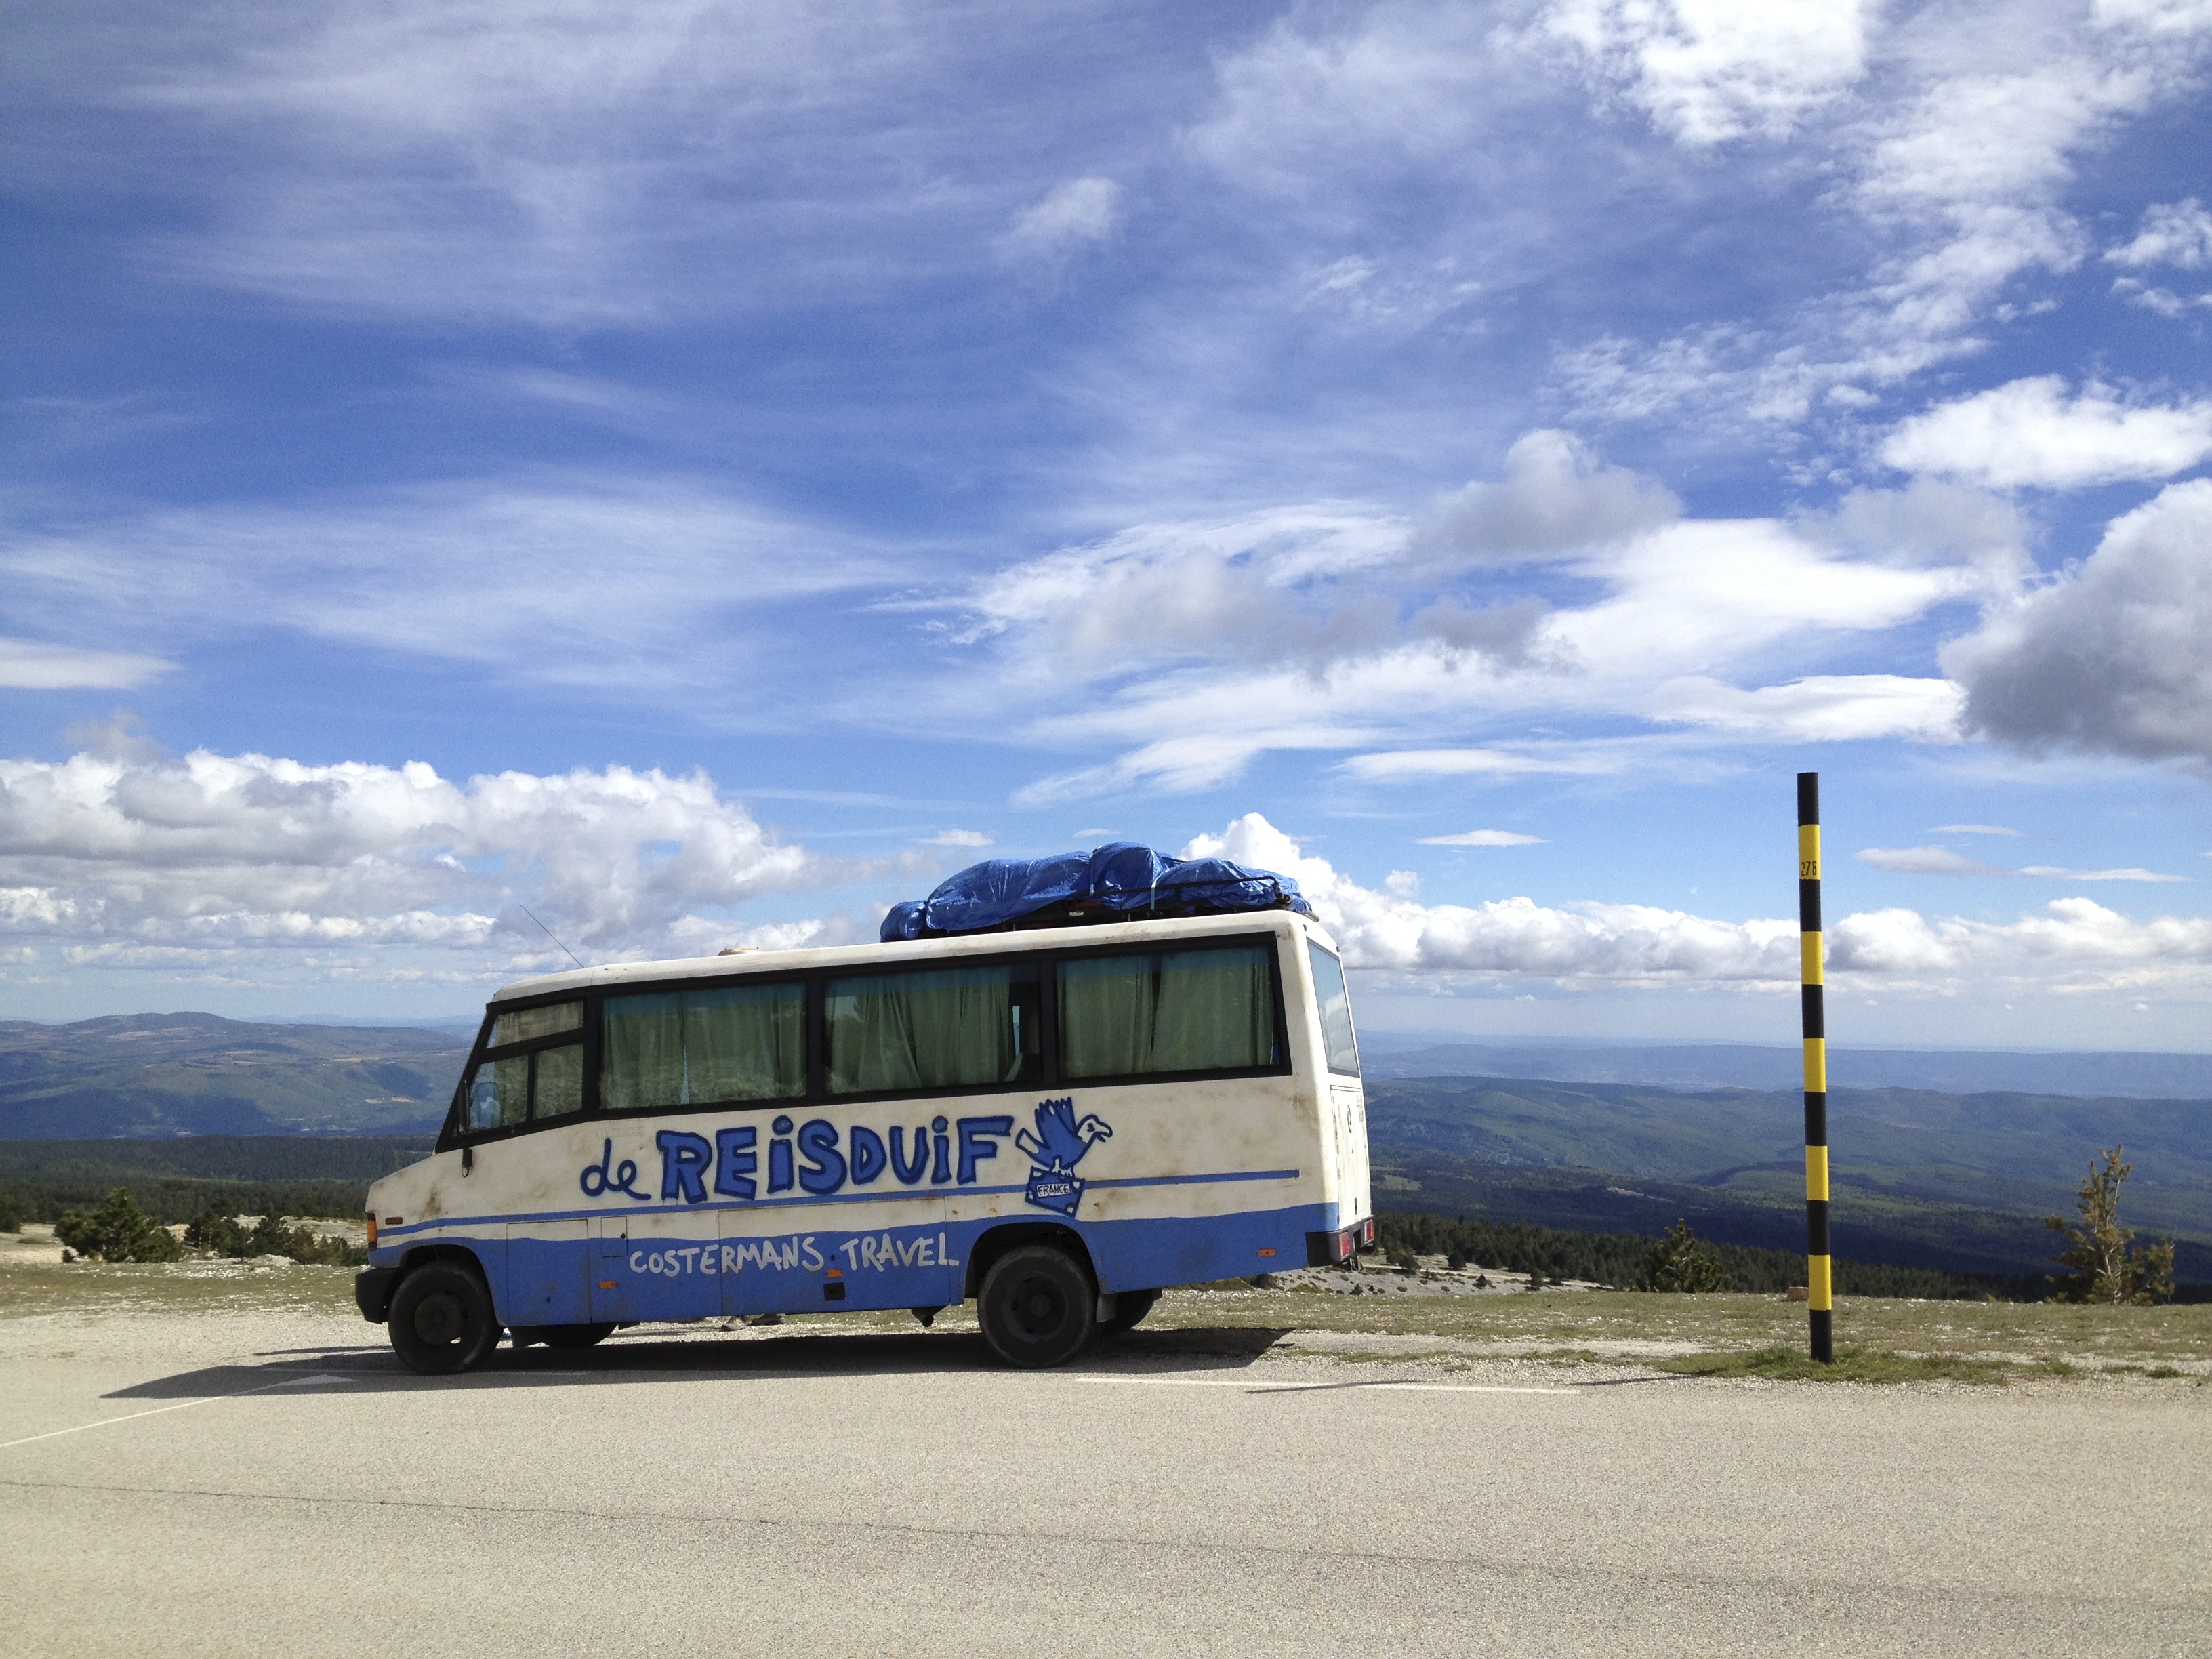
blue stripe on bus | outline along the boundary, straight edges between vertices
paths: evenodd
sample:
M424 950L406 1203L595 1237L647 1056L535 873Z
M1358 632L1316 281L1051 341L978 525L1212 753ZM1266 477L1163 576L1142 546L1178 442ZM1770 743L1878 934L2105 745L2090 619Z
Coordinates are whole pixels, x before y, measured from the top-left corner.
M974 1248L986 1233L1025 1218L1015 1215L845 1232L825 1230L750 1238L547 1239L455 1237L449 1241L475 1253L492 1288L497 1317L509 1327L605 1322L682 1321L772 1312L883 1310L949 1305L961 1301ZM1340 1212L1334 1204L1313 1203L1215 1217L1172 1217L1074 1223L1091 1256L1102 1291L1111 1292L1233 1278L1304 1265L1307 1234L1334 1230ZM839 1302L826 1301L824 1285L843 1286Z
M767 1210L859 1203L890 1203L938 1198L1009 1194L1026 1192L1026 1183L815 1195L756 1200L638 1206L616 1211L605 1208L434 1218L380 1229L380 1243L427 1231L488 1224L544 1223L611 1216L631 1216ZM1143 1177L1103 1178L1085 1182L1091 1190L1298 1179L1303 1171L1294 1169Z

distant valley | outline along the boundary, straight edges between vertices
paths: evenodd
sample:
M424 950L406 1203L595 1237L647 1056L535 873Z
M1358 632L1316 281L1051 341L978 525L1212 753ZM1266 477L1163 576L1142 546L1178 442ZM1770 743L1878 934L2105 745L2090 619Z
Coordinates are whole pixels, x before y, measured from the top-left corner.
M0 1139L128 1136L407 1133L434 1132L443 1118L474 1036L410 1029L252 1024L198 1012L102 1018L62 1025L0 1021Z
M1658 1233L1679 1216L1705 1237L1768 1248L1802 1248L1802 1095L1795 1091L1682 1091L1632 1085L1571 1085L1493 1077L1375 1079L1367 1090L1378 1209L1460 1213L1587 1231ZM2124 1142L2136 1170L2124 1189L2122 1218L2145 1237L2174 1237L2183 1279L2212 1283L2212 1101L1848 1089L1830 1093L1836 1253L1861 1260L2010 1275L2048 1273L2054 1237L2040 1223L2046 1213L2072 1214L2075 1193L2097 1147Z
M1799 1086L1801 1056L1798 1047L1710 1043L1633 1045L1451 1041L1427 1035L1362 1033L1363 1057L1370 1079L1468 1076L1528 1079L1568 1083L1620 1083L1694 1090L1727 1088L1788 1090ZM1832 1085L1837 1088L1927 1090L1955 1093L2016 1091L2028 1094L2212 1099L2212 1054L2136 1052L2068 1052L1879 1049L1832 1042L1829 1055Z

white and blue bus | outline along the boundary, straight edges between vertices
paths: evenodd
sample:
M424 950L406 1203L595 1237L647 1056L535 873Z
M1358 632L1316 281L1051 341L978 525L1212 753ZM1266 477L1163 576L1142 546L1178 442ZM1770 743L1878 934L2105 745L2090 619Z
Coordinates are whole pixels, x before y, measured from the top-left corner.
M1161 1288L1345 1260L1373 1237L1363 1090L1344 974L1332 940L1310 916L1280 908L592 968L518 982L494 998L433 1156L370 1188L369 1266L358 1276L358 1302L416 1371L453 1373L481 1363L506 1330L517 1346L586 1346L625 1324L807 1311L909 1309L921 1319L972 1297L988 1346L1013 1365L1054 1365L1145 1316Z

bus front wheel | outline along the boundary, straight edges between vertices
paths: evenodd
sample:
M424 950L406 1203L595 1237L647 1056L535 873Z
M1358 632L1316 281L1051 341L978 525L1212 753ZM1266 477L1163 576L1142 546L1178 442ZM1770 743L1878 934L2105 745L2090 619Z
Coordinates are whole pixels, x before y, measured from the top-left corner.
M1020 1246L1002 1255L986 1273L978 1299L978 1321L986 1342L1003 1361L1023 1368L1048 1368L1063 1364L1080 1352L1094 1336L1096 1294L1085 1270L1061 1249L1041 1244Z
M434 1261L407 1273L392 1296L388 1318L389 1334L396 1352L410 1369L423 1375L448 1375L465 1370L481 1363L496 1345L501 1330L483 1279L469 1267L451 1261Z

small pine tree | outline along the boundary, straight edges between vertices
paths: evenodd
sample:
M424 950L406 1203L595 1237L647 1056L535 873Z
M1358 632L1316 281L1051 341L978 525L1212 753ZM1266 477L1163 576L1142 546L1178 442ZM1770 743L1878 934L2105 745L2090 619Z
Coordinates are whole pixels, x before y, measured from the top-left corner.
M108 1262L179 1261L184 1249L175 1237L131 1204L126 1190L119 1187L113 1190L96 1212L70 1211L55 1227L57 1240L82 1255L96 1256Z
M1711 1248L1696 1239L1686 1219L1679 1218L1664 1238L1654 1246L1647 1256L1634 1287L1639 1291L1683 1293L1728 1292L1735 1290L1734 1283Z
M244 1254L249 1255L276 1255L297 1259L301 1249L300 1231L287 1225L287 1218L281 1213L272 1212L261 1217L246 1241Z
M2056 1215L2046 1217L2045 1226L2068 1237L2069 1248L2054 1260L2075 1271L2066 1278L2051 1277L2054 1299L2075 1303L2147 1305L2173 1295L2174 1246L2170 1240L2137 1252L2130 1248L2135 1232L2119 1223L2119 1193L2133 1166L2119 1160L2124 1146L2102 1150L2103 1169L2092 1160L2088 1175L2077 1193L2078 1224Z
M210 1206L187 1225L184 1241L191 1247L235 1258L250 1254L247 1245L249 1232L234 1218Z

